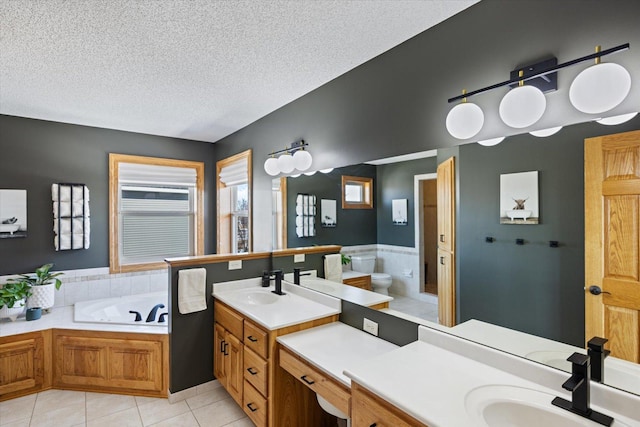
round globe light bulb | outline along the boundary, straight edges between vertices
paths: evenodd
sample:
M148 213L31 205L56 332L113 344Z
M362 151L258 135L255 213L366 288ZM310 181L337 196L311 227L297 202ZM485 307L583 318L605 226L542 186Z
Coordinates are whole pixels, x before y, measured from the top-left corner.
M278 157L277 162L278 162L278 166L281 172L285 173L289 173L293 171L295 167L294 164L293 156L287 153L285 153Z
M547 137L552 135L558 132L562 129L562 125L557 127L553 127L534 131L528 132L532 135L538 137Z
M634 118L637 114L639 113L636 112L632 113L624 114L603 118L595 121L601 124L606 125L616 125L624 123Z
M310 176L314 175L317 171L312 171L308 172L304 172L304 175Z
M335 169L333 168L329 168L325 169L321 169L320 172L326 174L327 174L333 171Z
M461 103L452 108L448 114L446 120L446 127L449 133L454 137L458 139L467 139L476 135L481 129L484 123L484 114L481 108L473 103Z
M295 169L302 171L309 169L312 163L312 158L311 154L307 151L302 150L298 150L293 154L293 158Z
M499 107L499 114L504 123L513 128L524 128L535 124L542 116L546 108L546 99L544 95L538 88L528 85L520 86L508 92L503 98Z
M614 108L618 105L626 98L629 93L631 85L631 77L628 71L623 67L614 63L601 63L590 66L578 74L571 84L569 92L569 97L572 104L575 108L584 113L595 114L606 112Z
M478 141L478 144L485 146L493 146L498 144L504 140L506 138L504 137L495 137L497 138L493 138L485 140Z
M264 166L265 171L268 175L273 176L278 175L280 172L280 168L278 167L278 163L277 159L273 157L270 157L265 161Z

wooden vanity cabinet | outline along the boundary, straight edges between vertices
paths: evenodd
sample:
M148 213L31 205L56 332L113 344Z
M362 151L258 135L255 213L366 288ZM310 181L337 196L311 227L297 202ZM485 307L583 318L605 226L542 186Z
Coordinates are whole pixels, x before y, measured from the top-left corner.
M0 338L0 401L9 399L51 388L52 381L50 369L47 368L51 365L51 331L47 330L4 337Z
M288 372L299 381L314 392L322 397L342 412L348 416L350 415L351 398L349 388L329 376L322 371L311 365L302 358L285 348L280 347L280 366Z
M352 381L351 385L352 405L352 427L428 427L427 425L417 420L383 399L356 383Z
M310 426L316 424L308 420L322 418L322 413L317 403L310 411L293 409L288 405L291 400L288 396L297 396L304 394L305 402L311 400L311 394L307 394L303 387L289 382L279 365L276 338L278 336L337 321L337 315L275 330L268 331L217 299L214 303L215 324L214 329L214 374L221 383L257 427L277 427L285 425L301 425Z
M347 278L343 279L343 284L344 284L370 291L372 290L371 281L371 275L364 275L362 276Z

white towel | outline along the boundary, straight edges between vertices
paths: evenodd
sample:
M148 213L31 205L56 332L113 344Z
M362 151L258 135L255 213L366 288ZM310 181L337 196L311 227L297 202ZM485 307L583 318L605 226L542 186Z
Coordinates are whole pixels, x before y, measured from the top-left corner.
M81 216L90 217L89 202L87 201L84 202L84 212L83 209L83 201L69 202L64 201L59 203L59 213L58 210L58 202L53 201L53 210L54 218L58 218L58 213L60 217L83 217Z
M65 234L76 234L84 232L86 234L90 234L90 221L87 217L86 219L81 217L77 218L62 218L58 220L57 218L53 220L53 227L54 233L58 234L58 223L60 223L60 233L64 235Z
M178 270L178 306L180 314L187 314L200 311L207 309L206 298L206 268L194 268L196 269Z
M73 201L82 201L83 199L88 202L89 198L89 191L88 187L84 186L80 186L60 185L60 201L65 202L70 202L73 194ZM52 184L52 201L58 201L58 188L59 184ZM73 193L71 190L73 186Z
M89 234L82 235L82 233L72 234L67 233L60 236L60 242L58 241L58 237L56 234L54 237L54 246L56 251L62 250L79 249L88 249L90 245L90 238Z
M342 259L341 254L331 254L329 255L325 255L324 264L324 279L332 281L342 283Z

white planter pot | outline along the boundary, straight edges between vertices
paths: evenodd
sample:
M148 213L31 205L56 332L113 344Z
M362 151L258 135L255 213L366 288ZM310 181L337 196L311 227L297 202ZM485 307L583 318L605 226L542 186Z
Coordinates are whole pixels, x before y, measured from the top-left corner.
M55 298L55 284L48 284L50 285L36 286L32 286L31 289L32 294L27 300L27 308L31 308L38 307L42 308L43 310L48 309L54 306Z
M15 303L13 308L9 308L5 305L0 308L0 319L5 318L9 318L13 321L15 321L19 315L23 312L25 303L24 299Z

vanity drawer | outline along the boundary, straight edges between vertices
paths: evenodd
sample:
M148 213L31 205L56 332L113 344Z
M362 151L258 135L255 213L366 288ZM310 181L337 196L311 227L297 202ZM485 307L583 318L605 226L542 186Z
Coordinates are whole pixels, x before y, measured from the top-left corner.
M214 317L216 322L218 323L239 339L243 338L243 317L220 302L216 301L214 304Z
M268 333L246 319L244 322L244 344L249 348L262 357L266 359L268 358Z
M268 384L267 380L268 378L267 361L266 361L252 351L245 347L244 356L244 376L245 380L252 384L263 396L267 396Z
M351 415L353 427L368 427L372 426L381 427L429 427L410 416L391 404L352 381L353 406Z
M243 409L255 425L257 427L266 427L268 418L268 408L267 401L248 381L244 381L244 388Z
M280 352L280 366L312 390L321 396L345 414L350 414L350 393L347 388L331 378L326 374L309 364L301 358L285 349L281 347Z

